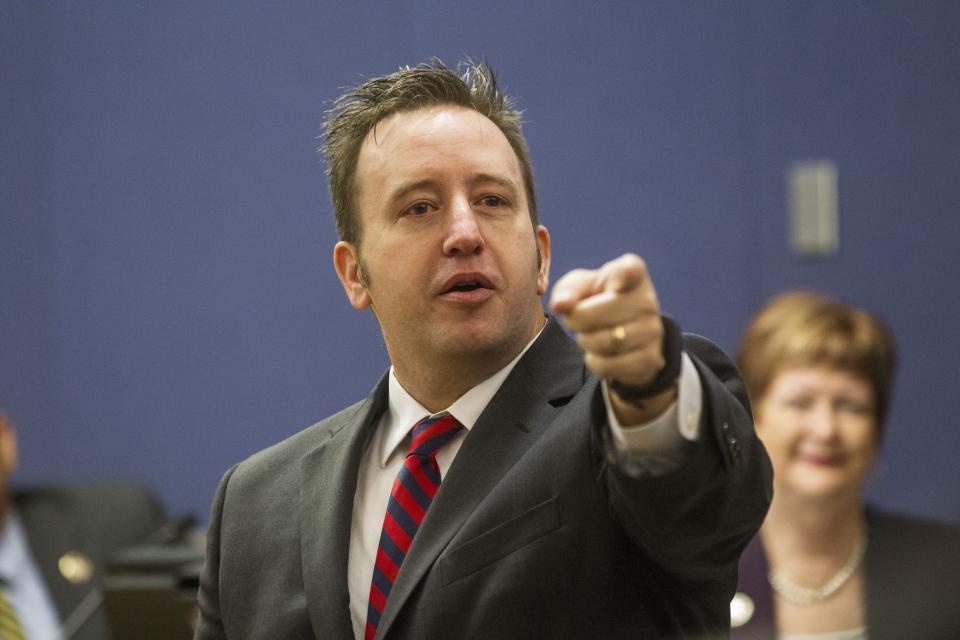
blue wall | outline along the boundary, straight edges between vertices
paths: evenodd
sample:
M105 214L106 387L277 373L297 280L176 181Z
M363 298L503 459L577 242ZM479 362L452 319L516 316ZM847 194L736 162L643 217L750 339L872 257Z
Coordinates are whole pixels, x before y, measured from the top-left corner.
M525 109L543 219L554 237L554 279L574 266L594 266L628 249L648 258L664 305L690 330L709 335L732 351L745 322L767 297L789 286L813 286L874 309L890 320L904 354L884 458L869 490L875 501L894 508L960 520L960 475L953 469L960 444L960 395L950 389L960 357L956 336L960 181L959 5L952 3L491 2L464 4L424 0L404 3L24 2L0 4L0 400L20 428L22 483L79 477L136 476L156 487L174 511L192 511L204 518L218 478L228 465L363 396L388 364L375 321L349 309L329 260L335 236L321 162L315 152L324 107L344 86L437 56L451 63L467 55L487 57ZM791 161L834 158L840 174L841 251L834 259L799 259L787 251L784 172Z

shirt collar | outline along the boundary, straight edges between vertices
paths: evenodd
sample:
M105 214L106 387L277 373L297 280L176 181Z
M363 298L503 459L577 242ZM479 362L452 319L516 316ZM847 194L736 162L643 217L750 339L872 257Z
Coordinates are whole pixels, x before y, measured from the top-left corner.
M445 410L432 414L411 396L397 380L393 366L391 366L388 384L388 431L380 441L379 459L381 467L385 467L390 456L405 439L413 426L424 417L451 414L468 431L472 428L499 388L518 362L540 336L547 323L545 322L538 333L525 346L517 356L506 365L491 376L466 392Z

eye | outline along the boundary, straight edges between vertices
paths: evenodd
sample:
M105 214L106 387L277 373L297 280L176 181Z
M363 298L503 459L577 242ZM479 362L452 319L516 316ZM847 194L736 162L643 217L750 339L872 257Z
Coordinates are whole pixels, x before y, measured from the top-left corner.
M491 194L489 195L485 195L481 198L479 202L484 206L491 208L495 208L500 207L507 205L507 203L502 197L495 195Z
M787 407L798 410L805 410L811 408L813 404L813 398L805 395L789 397L784 400L784 403Z
M428 202L423 201L412 204L403 211L403 215L421 216L430 212L431 206Z
M871 413L872 409L868 403L854 398L841 398L837 400L836 405L837 410L841 410L858 415L868 415Z

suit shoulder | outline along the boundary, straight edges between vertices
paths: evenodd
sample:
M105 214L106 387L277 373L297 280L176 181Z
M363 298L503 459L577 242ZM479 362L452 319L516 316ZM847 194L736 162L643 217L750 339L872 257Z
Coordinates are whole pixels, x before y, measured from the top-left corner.
M708 397L718 397L717 392L721 389L734 397L742 408L746 410L747 417L752 421L752 410L746 389L738 370L730 358L715 344L705 337L690 333L683 333L684 350L691 358L696 366Z
M868 625L883 629L889 638L954 638L960 625L960 594L955 587L960 578L960 527L919 517L883 512L868 507L866 516L868 543L865 560L866 572Z
M881 576L897 575L907 583L922 584L933 576L944 577L949 576L952 581L960 580L960 527L946 523L918 517L879 511L873 507L867 509L867 528L868 542L866 562L869 568Z
M919 548L935 548L941 551L947 548L952 549L955 554L960 554L960 526L927 518L884 511L871 506L867 510L868 535L879 544L885 544L888 540L898 546L908 543ZM955 556L960 561L960 555Z
M275 518L288 516L291 505L298 503L302 488L302 474L306 460L338 434L346 435L352 430L359 429L378 407L371 405L369 399L354 404L250 456L227 470L222 476L214 498L211 521L221 520L225 522L242 523L246 535L254 535L256 528L248 526L250 518L255 517L275 527ZM264 513L276 514L266 519ZM239 530L234 526L231 531Z
M690 356L708 367L719 377L723 378L738 374L732 361L722 349L706 337L691 333L682 333L684 349Z
M250 456L235 466L234 478L251 475L258 476L265 473L269 474L299 460L308 452L343 429L359 428L358 417L368 409L371 402L370 397L355 403Z

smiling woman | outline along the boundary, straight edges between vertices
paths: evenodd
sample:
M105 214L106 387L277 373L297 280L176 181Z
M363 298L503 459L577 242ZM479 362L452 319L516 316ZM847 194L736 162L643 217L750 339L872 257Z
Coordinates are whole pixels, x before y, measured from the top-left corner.
M766 447L774 468L774 498L760 534L742 556L738 592L731 606L732 638L796 638L830 640L854 640L860 638L953 638L960 627L960 601L954 585L960 578L960 530L944 525L883 513L864 504L861 490L879 451L896 363L895 345L887 328L870 313L818 294L794 291L775 298L750 322L737 360L754 407L757 432Z

